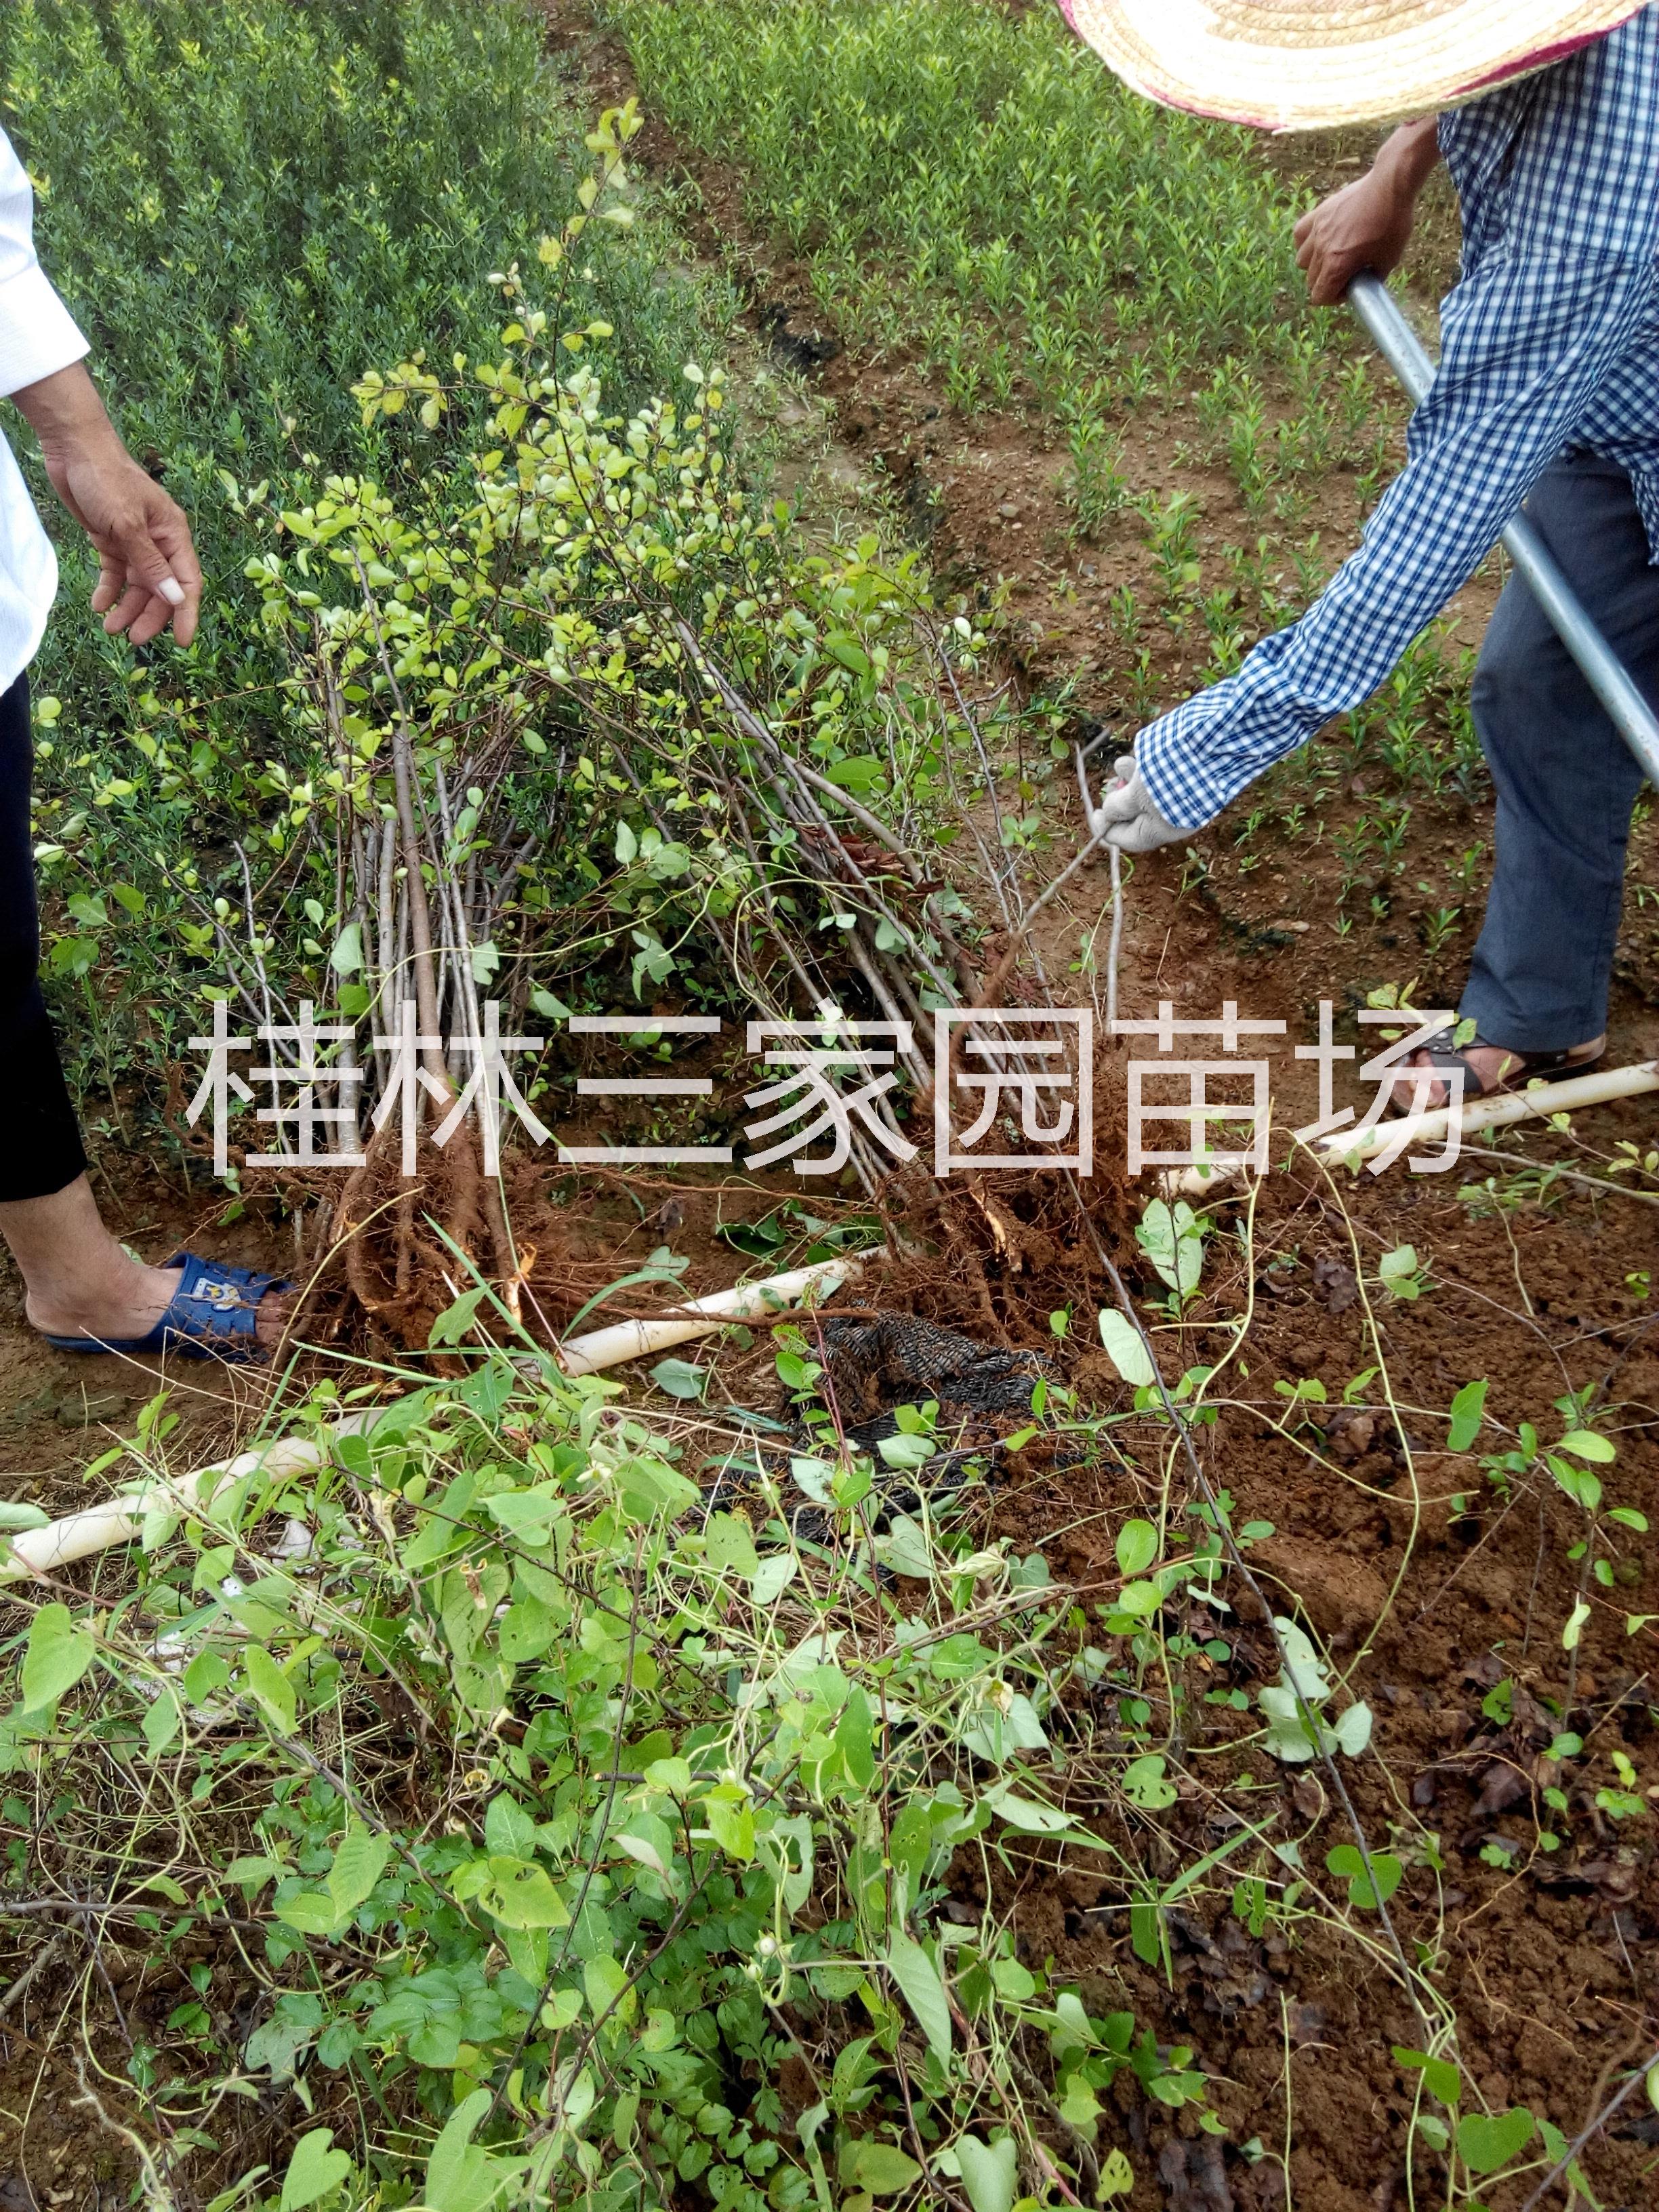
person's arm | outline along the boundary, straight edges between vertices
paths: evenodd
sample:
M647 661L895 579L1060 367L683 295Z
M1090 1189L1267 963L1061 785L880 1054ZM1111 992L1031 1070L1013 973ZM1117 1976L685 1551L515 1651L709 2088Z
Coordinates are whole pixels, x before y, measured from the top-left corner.
M1486 251L1443 305L1437 374L1407 427L1407 463L1369 520L1361 545L1300 621L1256 645L1238 672L1140 732L1134 750L1143 788L1170 830L1207 823L1259 774L1376 689L1413 639L1477 568L1543 473L1583 427L1659 298L1659 13L1649 9L1563 70L1534 81L1534 98L1504 152L1500 250ZM1429 158L1421 131L1395 158Z
M1200 696L1141 734L1164 759L1151 781L1131 757L1117 762L1119 782L1105 794L1091 817L1091 830L1123 852L1147 851L1182 839L1212 817L1242 784L1229 776L1224 796L1212 803L1211 793L1224 787L1207 775L1177 774L1170 757L1203 738L1220 719L1231 727L1236 749L1264 765L1306 740L1329 714L1323 706L1313 710L1267 672L1267 648L1287 642L1293 631L1258 648L1240 676ZM1339 305L1354 276L1365 270L1384 276L1398 265L1408 244L1420 192L1440 158L1436 116L1402 124L1384 143L1365 177L1329 196L1298 220L1292 238L1313 305Z
M134 645L148 644L172 622L179 645L190 644L197 626L203 581L185 515L175 501L131 457L115 428L82 363L76 362L9 394L38 436L49 478L65 507L88 535L99 556L100 572L90 605L109 634L127 633Z
M40 264L33 241L33 193L27 175L5 134L0 131L0 396L12 398L39 437L50 481L67 509L90 537L100 558L100 574L91 603L111 634L127 630L135 644L148 643L172 621L180 644L189 644L196 627L202 582L185 518L177 505L131 458L115 429L82 363L88 343Z
M1237 672L1140 732L1134 756L1152 803L1172 828L1206 824L1250 782L1336 714L1360 704L1388 675L1408 645L1472 574L1571 434L1613 362L1659 300L1653 255L1636 257L1493 256L1447 301L1437 378L1408 426L1408 462L1372 514L1362 544L1298 623L1261 641Z
M1298 262L1305 275L1311 302L1323 307L1340 304L1352 277L1365 270L1384 276L1400 263L1410 238L1418 198L1440 158L1437 136L1437 118L1430 115L1400 126L1382 145L1368 174L1323 200L1298 221L1292 235Z

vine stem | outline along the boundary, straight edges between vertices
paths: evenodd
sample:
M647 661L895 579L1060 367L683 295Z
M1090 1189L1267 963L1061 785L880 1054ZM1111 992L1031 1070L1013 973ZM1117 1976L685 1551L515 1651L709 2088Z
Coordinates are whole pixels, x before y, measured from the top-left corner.
M1634 2070L1620 2091L1594 2116L1569 2146L1562 2157L1541 2179L1520 2209L1520 2212L1533 2212L1555 2182L1566 2173L1582 2151L1605 2127L1609 2120L1654 2069L1659 2066L1659 2048L1656 2048Z
M1196 1487L1207 1504L1232 1565L1259 1606L1280 1662L1282 1674L1296 1696L1299 1717L1319 1756L1355 1840L1380 1921L1399 1966L1402 1990L1426 2035L1434 2030L1418 1993L1417 1978L1388 1908L1374 1871L1371 1851L1334 1755L1322 1747L1320 1723L1308 1705L1276 1626L1272 1609L1233 1534L1228 1516L1222 1513L1212 1486L1197 1455L1188 1431L1165 1386L1148 1333L1120 1273L1096 1231L1073 1175L1066 1170L1082 1221L1122 1314L1133 1330L1148 1360L1164 1414L1174 1431Z

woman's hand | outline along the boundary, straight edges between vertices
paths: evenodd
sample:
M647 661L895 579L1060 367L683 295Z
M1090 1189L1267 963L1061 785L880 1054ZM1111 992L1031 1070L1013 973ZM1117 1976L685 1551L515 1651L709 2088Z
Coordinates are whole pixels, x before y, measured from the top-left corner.
M203 583L187 520L179 507L130 454L111 422L84 368L78 362L11 395L39 436L48 477L67 510L87 532L100 558L100 574L90 604L111 635L126 632L134 645L148 644L171 623L180 646L191 643L197 624Z
M1306 276L1310 301L1318 306L1340 305L1353 276L1364 270L1385 276L1401 261L1412 233L1417 198L1438 156L1433 117L1401 126L1386 143L1369 173L1328 198L1300 219L1293 234L1297 261Z

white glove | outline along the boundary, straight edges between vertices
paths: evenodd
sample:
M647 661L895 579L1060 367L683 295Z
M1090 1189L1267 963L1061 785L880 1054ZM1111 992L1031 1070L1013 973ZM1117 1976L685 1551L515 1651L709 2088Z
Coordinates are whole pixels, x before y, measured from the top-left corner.
M1157 807L1132 755L1118 758L1115 767L1119 781L1107 791L1089 817L1091 833L1115 851L1133 854L1146 853L1186 838L1194 833L1170 823Z

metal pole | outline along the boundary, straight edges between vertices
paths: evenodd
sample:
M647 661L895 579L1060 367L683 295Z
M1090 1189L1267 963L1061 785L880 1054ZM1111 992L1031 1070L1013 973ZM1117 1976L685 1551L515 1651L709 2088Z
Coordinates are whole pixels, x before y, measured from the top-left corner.
M1659 785L1659 720L1626 669L1601 636L1557 562L1524 514L1518 514L1503 534L1502 544L1588 683L1651 782ZM1351 281L1346 299L1389 364L1414 405L1421 401L1433 380L1436 368L1382 279L1365 272Z

